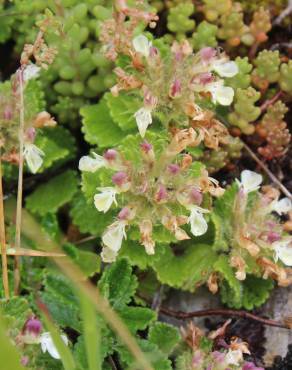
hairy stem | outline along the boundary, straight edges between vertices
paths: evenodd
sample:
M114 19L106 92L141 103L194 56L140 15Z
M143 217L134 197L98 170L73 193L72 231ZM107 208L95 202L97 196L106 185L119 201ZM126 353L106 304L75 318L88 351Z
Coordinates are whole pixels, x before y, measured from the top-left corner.
M19 94L19 119L20 123L19 128L19 162L18 185L17 197L16 216L16 224L15 247L17 249L19 249L21 245L21 223L22 209L23 187L23 164L24 160L23 156L24 148L24 105L23 82L23 72L21 68L18 72ZM16 296L19 292L20 280L20 257L16 255L14 258L14 292Z
M10 296L9 291L9 286L7 260L6 242L5 231L4 207L3 202L4 204L4 199L2 183L2 174L1 155L1 151L0 153L0 242L1 246L2 266L2 280L4 289L5 299L9 299Z

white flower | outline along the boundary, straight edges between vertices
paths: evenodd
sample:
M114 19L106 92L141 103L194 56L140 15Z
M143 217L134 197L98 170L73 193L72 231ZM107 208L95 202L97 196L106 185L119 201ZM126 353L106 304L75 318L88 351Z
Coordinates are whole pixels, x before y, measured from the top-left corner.
M286 266L292 267L292 242L291 238L287 238L289 239L284 239L280 241L273 243L273 247L275 251L275 261L277 262L279 258Z
M286 197L278 201L277 200L272 202L271 205L272 210L276 212L280 215L287 213L292 210L292 203L290 199Z
M101 193L97 194L94 195L94 204L98 211L106 213L110 208L114 202L117 205L116 199L116 195L118 192L115 188L111 187L101 187L97 189L101 191Z
M210 92L212 96L212 99L214 103L219 103L220 105L227 106L231 105L232 102L234 97L234 89L228 86L224 86L224 82L223 80L219 80L217 81L216 81L206 85L205 90Z
M105 232L102 237L102 240L106 247L110 249L114 252L118 252L121 247L123 239L124 237L126 240L125 226L126 228L126 221L117 221L113 223L113 224L109 226Z
M212 64L213 69L219 76L224 77L229 77L229 78L234 76L239 72L237 64L233 61L227 61L227 62L223 59L220 60L217 60L214 62Z
M106 161L104 157L99 155L95 153L93 153L94 158L93 158L89 156L84 156L80 158L79 163L79 170L81 171L94 172L98 170L98 169L107 165Z
M261 184L263 180L262 175L259 174L255 172L248 170L243 170L241 174L241 182L240 182L237 180L236 180L239 186L243 186L242 187L245 193L248 193L259 189Z
M225 357L225 361L229 364L227 365L232 365L239 366L241 361L243 360L242 350L229 350Z
M41 348L44 354L47 350L52 357L56 359L60 359L60 356L56 348L50 333L48 332L46 332L41 334L40 339ZM66 335L62 334L61 333L61 337L66 346L67 344L68 346L68 339Z
M107 247L103 247L101 254L102 261L107 263L111 263L116 261L117 256L117 252L116 252L111 249Z
M43 161L43 157L45 153L35 145L30 143L26 143L24 147L24 150L23 155L31 172L35 174L42 165Z
M28 65L27 65L23 71L23 79L25 82L31 79L37 78L41 69L41 68L36 65L32 63Z
M148 126L152 123L151 109L143 107L144 108L141 108L134 114L140 135L142 136L140 137L144 137Z
M190 207L189 208L191 212L188 221L191 227L191 233L195 236L199 236L205 234L208 228L208 225L203 216L203 213L208 213L209 211L200 207L194 205Z
M140 53L147 58L148 57L150 53L150 49L152 45L152 43L148 40L146 36L142 35L138 35L140 36L136 36L133 40L133 46L135 50L135 51Z

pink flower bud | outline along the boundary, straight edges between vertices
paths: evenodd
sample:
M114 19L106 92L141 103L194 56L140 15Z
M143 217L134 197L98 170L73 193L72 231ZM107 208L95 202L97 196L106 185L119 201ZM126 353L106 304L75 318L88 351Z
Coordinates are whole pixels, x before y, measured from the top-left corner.
M196 365L197 367L200 366L203 360L203 356L201 351L196 351L194 354L193 358L192 359L192 364L195 368Z
M268 240L268 242L272 243L276 241L279 241L281 238L280 234L276 232L272 231L269 231L267 236Z
M206 72L204 73L203 73L199 75L199 79L201 84L204 85L211 83L214 79L214 77L212 73L210 72Z
M150 46L150 50L149 54L151 58L158 56L159 53L157 48L152 46L151 48Z
M125 207L123 208L122 208L118 215L118 218L121 220L127 220L130 214L130 209L126 207Z
M28 365L29 361L29 357L27 356L22 356L20 361L21 363L21 365L26 366Z
M210 62L216 55L216 50L214 48L208 47L204 47L204 48L200 50L200 55L203 62Z
M117 155L118 154L116 150L112 149L108 149L104 154L105 155L103 155L106 160L111 161L116 159Z
M3 119L6 120L11 120L13 116L13 112L11 106L6 106L4 109L3 115Z
M116 173L112 176L112 180L115 185L120 186L121 186L126 182L127 178L127 174L125 172L121 171Z
M224 362L225 358L225 354L221 352L217 351L215 351L211 353L213 358L215 361L215 362L219 363Z
M148 88L145 88L144 91L144 103L145 107L150 107L148 108L154 109L157 104L158 100L151 92Z
M37 337L38 336L39 336L42 330L42 323L37 318L33 317L32 317L28 319L24 325L23 330L24 334L32 335Z
M202 202L203 198L202 194L197 188L193 187L190 192L189 195L191 202L197 204L195 205L200 205Z
M175 98L179 96L180 95L182 90L181 81L177 79L175 79L170 88L170 92L169 93L170 97Z
M152 151L152 145L148 142L146 140L140 144L140 147L143 152L148 153L151 149Z
M36 134L36 131L34 127L29 127L25 132L25 136L26 140L32 143L34 142Z
M168 196L167 191L164 185L160 185L158 190L156 194L155 195L155 200L158 202L160 202L166 199L167 199Z
M179 173L180 172L180 168L179 165L175 164L170 164L169 166L168 164L168 169L171 174L175 175Z
M242 368L242 370L263 370L265 369L261 367L257 367L254 363L250 362L245 362Z

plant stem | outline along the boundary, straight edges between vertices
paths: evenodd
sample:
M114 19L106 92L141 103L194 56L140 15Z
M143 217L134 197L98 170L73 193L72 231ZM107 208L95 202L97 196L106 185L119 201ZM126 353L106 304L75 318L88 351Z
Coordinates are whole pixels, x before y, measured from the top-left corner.
M272 98L265 101L260 107L262 113L266 111L269 106L274 104L277 100L278 101L283 94L283 93L281 90L277 92Z
M19 129L19 162L18 185L17 197L16 218L16 224L15 247L17 249L19 249L21 245L21 224L22 208L23 186L23 163L24 141L24 106L23 83L23 72L21 67L18 72L19 92L19 101L20 105L19 110L19 118L20 122ZM17 296L19 292L20 282L20 257L16 255L14 258L14 292Z
M4 204L4 199L2 181L2 172L1 155L1 151L0 153L0 242L1 246L2 266L2 278L4 290L5 298L8 299L10 298L9 289L8 271L7 262L6 242L5 231L4 207L3 202Z
M242 310L222 309L212 309L202 310L191 312L174 311L160 306L160 312L168 316L174 317L180 319L188 319L196 317L213 316L223 316L232 317L236 316L241 318L248 319L259 322L265 325L282 328L291 329L289 326L284 323L268 319L263 318L248 312Z

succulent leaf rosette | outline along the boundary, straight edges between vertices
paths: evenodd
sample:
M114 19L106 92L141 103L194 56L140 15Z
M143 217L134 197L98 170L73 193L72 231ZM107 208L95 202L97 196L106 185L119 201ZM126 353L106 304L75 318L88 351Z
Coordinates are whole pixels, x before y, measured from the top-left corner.
M149 255L155 254L155 235L157 228L163 227L171 234L174 241L190 239L190 235L199 236L207 231L208 226L205 216L211 211L203 206L203 198L222 195L223 191L216 180L210 177L202 164L198 162L192 162L192 156L182 153L189 144L193 144L198 136L194 129L190 129L178 131L171 139L169 143L164 140L155 145L136 136L132 142L131 161L127 155L127 140L117 149L109 149L101 156L95 153L91 156L85 156L80 159L79 168L83 173L100 171L103 180L92 199L97 210L106 213L115 206L119 211L114 222L107 227L102 236L103 247L102 256L103 260L109 262L114 261L130 228L135 227L139 229L140 241ZM147 135L151 139L154 135Z

